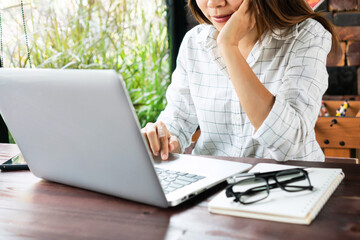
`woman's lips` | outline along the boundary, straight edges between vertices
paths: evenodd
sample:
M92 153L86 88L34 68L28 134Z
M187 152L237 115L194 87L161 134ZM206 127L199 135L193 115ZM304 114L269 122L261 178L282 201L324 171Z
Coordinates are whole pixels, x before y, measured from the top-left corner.
M227 21L228 21L232 14L228 15L218 16L212 16L212 18L215 22L219 23L223 23Z

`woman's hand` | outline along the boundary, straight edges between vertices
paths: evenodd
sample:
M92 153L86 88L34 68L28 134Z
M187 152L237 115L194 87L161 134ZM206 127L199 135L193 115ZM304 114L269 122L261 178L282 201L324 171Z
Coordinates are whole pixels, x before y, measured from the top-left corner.
M244 0L237 11L235 11L225 25L221 30L217 38L217 43L220 48L223 47L234 46L238 46L240 40L243 39L246 34L255 27L256 20L255 19L255 10L253 9L253 5L252 0Z
M180 151L180 145L178 140L176 136L172 135L168 130L166 126L162 121L159 121L155 123L147 123L146 125L141 131L144 136L147 140L149 147L154 155L156 156L161 155L162 160L167 160L168 158L168 154L169 152L174 153L179 153Z

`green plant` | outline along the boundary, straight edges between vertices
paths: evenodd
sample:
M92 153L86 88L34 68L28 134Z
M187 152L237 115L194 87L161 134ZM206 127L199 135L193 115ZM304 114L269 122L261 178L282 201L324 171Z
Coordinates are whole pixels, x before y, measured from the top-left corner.
M125 82L142 126L150 121L154 121L166 105L165 92L169 83L170 75L169 49L167 37L166 10L165 3L161 0L150 1L146 0L104 0L100 1L90 0L39 0L25 5L25 12L26 24L29 36L30 54L33 65L38 68L65 68L88 69L113 69L121 75ZM11 25L8 29L17 29L18 31L6 34L5 67L28 67L29 64L26 51L25 39L21 32L23 28L19 13L19 6L4 9L4 25Z

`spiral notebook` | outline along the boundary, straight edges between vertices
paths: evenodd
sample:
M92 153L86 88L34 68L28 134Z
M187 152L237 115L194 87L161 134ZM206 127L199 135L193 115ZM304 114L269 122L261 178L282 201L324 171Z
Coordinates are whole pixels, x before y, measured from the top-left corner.
M227 198L224 190L208 203L208 209L211 213L228 215L274 221L298 224L310 224L315 218L344 177L343 169L327 168L306 168L311 182L314 187L312 191L309 190L289 193L278 188L270 190L270 195L264 200L248 205L243 205L233 201L233 198ZM297 166L291 166L275 164L259 163L250 172L264 172L294 168Z

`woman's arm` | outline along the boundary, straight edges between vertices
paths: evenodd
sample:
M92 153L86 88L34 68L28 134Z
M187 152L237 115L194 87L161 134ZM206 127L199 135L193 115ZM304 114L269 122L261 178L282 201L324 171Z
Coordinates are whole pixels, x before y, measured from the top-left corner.
M189 50L189 45L197 31L195 27L187 33L184 38L180 47L175 70L172 75L171 82L166 92L167 106L158 118L156 123L150 123L141 131L147 140L150 148L154 155L160 155L163 160L167 160L169 152L176 153L182 153L188 145L190 145L192 135L198 127L198 122L194 104L190 92L187 71L188 66L187 61L187 53Z
M304 159L311 155L315 141L314 128L320 107L322 96L326 90L328 77L326 69L326 58L331 46L331 34L318 23L304 23L300 31L293 41L289 50L289 61L282 78L282 83L275 96L268 92L251 70L240 51L235 48L237 39L243 40L251 30L254 22L250 13L244 10L246 0L235 15L233 15L219 34L218 41L219 49L226 63L232 81L239 98L240 102L254 127L256 131L252 138L268 149L274 158L282 161L294 158L302 150ZM233 16L238 17L234 22L230 24ZM236 26L240 30L235 30Z
M249 0L245 0L238 10L234 13L226 24L221 30L218 36L217 41L220 52L225 62L232 82L240 102L256 131L259 128L266 118L271 110L275 100L275 97L267 90L254 73L248 64L246 60L248 53L254 45L257 39L257 32L255 26L255 21L254 12L251 8Z
M242 55L237 47L232 48L230 47L224 47L221 51L224 59L232 82L240 102L246 113L255 130L256 131L262 124L268 115L272 108L275 100L275 98L265 87L259 80L250 67L245 59Z

